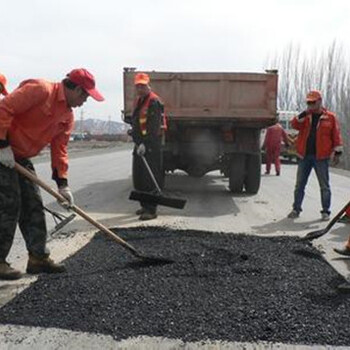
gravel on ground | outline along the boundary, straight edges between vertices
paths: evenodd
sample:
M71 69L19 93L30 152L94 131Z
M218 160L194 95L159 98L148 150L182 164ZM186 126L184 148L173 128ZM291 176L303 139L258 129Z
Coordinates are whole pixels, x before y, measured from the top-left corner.
M175 263L159 265L147 265L98 232L92 241L67 260L68 273L57 275L43 275L32 285L0 310L0 323L45 327L51 327L111 335L118 340L140 336L158 336L185 341L215 340L249 342L265 341L295 344L350 345L349 322L350 297L346 294L340 294L335 287L345 281L325 260L320 252L314 247L293 237L261 237L242 234L227 234L189 230L174 230L157 227L140 227L114 230L144 254L172 259Z

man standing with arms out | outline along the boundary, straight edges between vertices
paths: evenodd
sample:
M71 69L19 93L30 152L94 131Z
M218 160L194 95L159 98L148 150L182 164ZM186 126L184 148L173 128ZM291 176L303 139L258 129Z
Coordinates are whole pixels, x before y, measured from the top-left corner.
M47 231L42 201L38 186L17 173L14 168L15 161L34 173L35 169L29 158L36 156L46 145L50 144L51 152L52 178L56 181L59 193L73 205L73 196L68 186L68 161L67 146L74 122L72 108L83 106L89 95L99 102L104 100L101 94L96 90L94 77L85 69L76 69L71 71L61 83L54 83L39 79L32 79L22 82L17 89L0 101L0 279L17 279L21 277L21 273L5 262L13 242L17 223L24 238L29 255L26 271L32 274L43 273L57 273L66 271L64 265L54 263L49 257L49 251L46 246Z
M6 77L2 74L0 72L0 95L2 94L4 96L8 95L8 92L6 88L7 81Z
M322 220L327 221L330 217L331 192L329 181L329 161L331 157L335 165L339 162L339 157L342 152L342 141L337 118L335 114L325 109L322 105L322 97L320 91L314 90L308 93L306 98L307 106L307 110L294 117L291 123L292 127L300 132L296 141L296 148L299 158L294 196L293 209L288 216L290 218L298 218L302 209L302 202L304 197L306 184L312 169L315 169L316 174L320 187L322 208L321 212Z
M140 191L151 192L156 189L154 184L140 156L145 156L145 157L161 189L164 183L162 168L161 139L162 141L162 127L164 119L164 107L159 98L151 89L149 84L150 80L149 76L144 73L137 73L134 78L134 82L138 98L136 102L132 117L132 126L131 135L135 144L133 155L133 179L135 189ZM140 220L150 220L157 217L156 209L156 205L149 203L141 202L141 207L136 213Z
M263 149L265 149L266 153L266 170L265 174L270 174L271 164L273 163L275 167L276 175L279 176L281 169L280 154L281 150L281 146L282 140L288 147L288 138L286 133L281 124L278 121L276 124L271 126L267 128L265 137L263 145Z

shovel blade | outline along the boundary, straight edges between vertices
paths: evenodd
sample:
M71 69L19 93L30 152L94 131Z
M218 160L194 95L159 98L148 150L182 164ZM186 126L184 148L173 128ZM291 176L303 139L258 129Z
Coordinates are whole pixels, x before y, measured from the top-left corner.
M322 229L323 230L318 230L307 233L306 236L302 237L301 240L304 241L310 241L318 238L322 236L328 232L328 230Z
M152 194L148 192L136 191L132 191L130 194L129 199L152 204L157 205L161 205L178 209L183 209L186 203L186 200L177 198L169 197L161 196L163 195Z

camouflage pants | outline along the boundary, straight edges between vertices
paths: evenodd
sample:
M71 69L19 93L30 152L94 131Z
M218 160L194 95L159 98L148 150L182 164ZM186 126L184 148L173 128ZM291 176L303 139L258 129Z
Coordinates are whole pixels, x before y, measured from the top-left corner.
M47 230L42 200L38 186L17 173L16 170L8 168L0 164L0 262L4 262L12 246L17 223L24 238L28 252L38 257L44 257L49 255L49 251L46 247ZM34 167L30 160L22 160L18 162L29 170L34 171Z

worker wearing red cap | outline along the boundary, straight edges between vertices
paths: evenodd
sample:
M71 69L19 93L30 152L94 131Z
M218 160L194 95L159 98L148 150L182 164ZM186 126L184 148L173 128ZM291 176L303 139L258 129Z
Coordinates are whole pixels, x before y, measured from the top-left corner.
M51 153L52 177L57 183L59 193L73 205L73 196L68 184L68 163L67 146L74 121L72 109L83 105L89 96L98 101L105 100L95 87L95 80L92 74L84 69L74 69L60 82L50 82L40 79L32 79L24 81L11 93L4 97L0 102L0 249L0 279L17 279L21 277L20 271L15 270L7 263L6 259L12 245L17 222L18 223L29 253L29 257L26 271L31 274L42 273L56 273L65 271L64 265L55 263L49 258L49 252L46 246L47 232L42 200L37 186L20 175L14 169L15 161L35 173L30 157L36 156L45 146L50 145Z
M139 191L151 192L156 189L140 156L145 156L158 183L161 189L164 181L162 167L161 141L162 137L162 128L164 128L164 107L160 99L151 89L149 84L150 80L149 75L145 73L135 73L134 82L137 95L135 106L132 117L132 126L131 135L135 144L133 155L133 180L135 189ZM142 202L141 207L136 213L140 220L150 220L157 217L157 209L156 205L150 203Z
M323 107L322 102L322 96L320 92L316 90L312 90L306 96L307 109L292 119L291 124L293 128L299 131L296 143L296 149L299 157L296 182L294 193L294 198L293 209L288 216L290 218L298 218L302 209L302 204L304 197L305 189L310 173L314 169L320 186L322 210L321 211L321 217L324 221L329 220L330 216L331 194L329 179L329 163L331 158L334 164L339 163L339 158L342 153L342 140L340 132L338 119L335 114Z
M6 77L2 74L0 72L0 95L2 94L4 96L8 95L8 92L6 88L7 82L7 81Z

